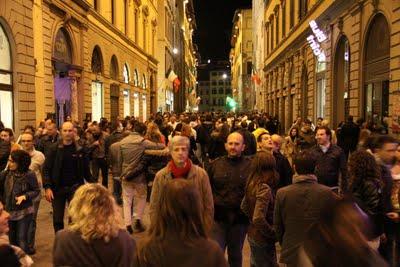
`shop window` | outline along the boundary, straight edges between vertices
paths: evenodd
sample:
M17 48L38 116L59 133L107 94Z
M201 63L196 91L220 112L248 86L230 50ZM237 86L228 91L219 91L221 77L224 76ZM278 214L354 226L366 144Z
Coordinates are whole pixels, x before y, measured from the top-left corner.
M130 80L130 75L129 68L127 64L124 64L123 71L123 73L124 83L128 84Z
M103 87L102 83L97 81L93 81L92 84L92 120L95 121L99 122L100 120L103 116L103 104L104 106L103 97Z
M13 119L14 117L13 108L12 79L12 60L10 44L7 36L4 30L0 23L0 119L3 123L5 127L13 128Z

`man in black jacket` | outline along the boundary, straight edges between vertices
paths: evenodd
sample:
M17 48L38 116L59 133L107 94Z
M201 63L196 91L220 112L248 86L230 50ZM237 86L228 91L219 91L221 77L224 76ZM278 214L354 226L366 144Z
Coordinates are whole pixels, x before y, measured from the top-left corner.
M39 143L37 149L37 150L41 151L47 158L47 154L51 147L58 141L59 137L56 124L53 120L49 119L45 121L46 129L46 134L40 138Z
M251 159L242 155L245 148L243 136L239 132L234 132L229 135L225 144L228 155L218 158L212 162L208 171L213 195L214 205L214 220L213 237L219 244L224 252L227 247L229 265L232 267L242 266L242 251L243 245L247 231L248 224L248 220L245 214L241 211L240 207L245 191L246 184L250 171Z
M347 188L347 163L345 155L342 149L338 146L331 143L331 132L329 128L325 126L322 126L317 129L316 135L317 145L311 148L311 152L316 160L315 174L316 174L319 183L325 185L329 187L339 187L340 192L345 192Z
M281 150L282 142L283 142L282 137L276 134L275 134L271 136L272 144L273 142L273 147L272 152L276 162L276 168L279 174L279 179L278 188L292 184L292 180L293 172L290 164L287 158L282 154L280 150Z
M62 126L61 133L62 139L50 148L44 164L43 175L43 185L45 192L46 200L52 203L53 211L53 224L55 232L56 232L64 228L64 215L65 205L67 201L70 202L75 192L80 185L84 184L84 180L91 182L96 182L90 173L88 156L79 145L75 143L74 132L74 128L73 124L69 122L65 122Z
M346 157L347 159L349 155L349 154L355 151L357 147L359 137L360 129L353 121L353 116L350 115L347 119L346 123L342 126L340 131L339 132L338 140L338 144L343 150Z

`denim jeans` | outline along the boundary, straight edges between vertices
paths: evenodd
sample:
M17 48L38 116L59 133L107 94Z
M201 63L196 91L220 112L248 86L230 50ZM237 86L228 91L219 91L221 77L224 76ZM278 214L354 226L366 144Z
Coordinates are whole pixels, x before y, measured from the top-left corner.
M260 244L248 237L248 241L250 246L251 251L250 264L251 267L274 267L278 266L276 256L275 243L267 244L269 243L261 244Z
M39 207L41 199L41 195L38 196L38 197L33 200L33 202L34 212L32 217L33 217L29 225L28 230L27 237L28 245L29 249L34 249L35 245L35 240L36 228L37 224L36 224Z
M217 242L223 251L224 253L227 248L228 256L228 262L230 267L242 267L242 251L245 238L247 231L248 226L245 224L227 224L220 222L214 222L212 234L213 239Z
M9 239L11 244L19 247L25 251L25 253L29 251L27 239L27 234L29 225L32 219L32 214L29 214L19 220L13 221L9 220Z

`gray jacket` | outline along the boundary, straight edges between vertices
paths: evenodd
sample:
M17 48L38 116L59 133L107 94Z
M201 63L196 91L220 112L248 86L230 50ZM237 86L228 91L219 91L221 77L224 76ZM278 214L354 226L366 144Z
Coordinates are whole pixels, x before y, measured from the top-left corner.
M111 173L114 178L119 177L121 176L120 159L120 145L122 144L119 142L121 141L113 143L109 148L108 153L108 158L107 158L111 171Z
M121 176L122 181L126 175L137 166L140 161L143 154L146 149L161 149L165 147L165 145L161 143L155 143L144 139L139 133L133 132L126 137L120 141L120 156L118 164L118 169ZM142 173L135 178L132 182L137 183L145 183L146 179L144 173Z
M297 264L298 256L298 251L304 240L309 227L319 219L320 213L323 207L335 199L334 195L328 187L318 184L316 176L312 175L298 175L293 177L293 184L282 188L277 191L274 213L274 226L277 239L282 247L280 262L287 264Z

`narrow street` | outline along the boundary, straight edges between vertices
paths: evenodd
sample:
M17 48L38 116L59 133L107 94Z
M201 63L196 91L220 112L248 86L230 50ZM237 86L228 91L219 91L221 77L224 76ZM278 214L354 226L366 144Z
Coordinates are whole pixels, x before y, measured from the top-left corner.
M34 261L34 266L41 267L52 267L52 251L54 238L54 234L52 222L51 205L43 198L41 202L39 211L37 224L38 224L36 239L36 249L37 253L32 257ZM243 251L243 266L246 267L250 266L249 258L250 254L249 246L246 240ZM140 234L134 234L134 237L137 242L141 242L144 237L144 233ZM145 222L148 226L148 217L146 217Z

